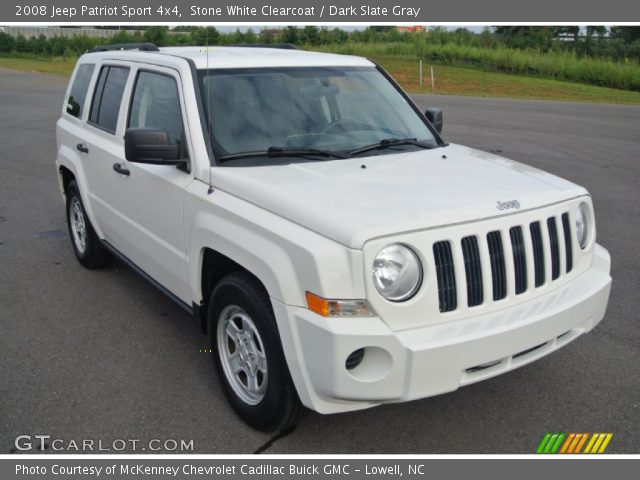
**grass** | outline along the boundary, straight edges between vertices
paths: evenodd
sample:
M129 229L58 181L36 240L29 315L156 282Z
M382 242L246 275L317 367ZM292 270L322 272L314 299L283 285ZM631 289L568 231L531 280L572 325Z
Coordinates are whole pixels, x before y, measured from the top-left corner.
M535 99L603 103L640 104L640 92L629 91L564 81L518 75L484 71L469 67L461 67L446 65L434 65L435 79L435 93L440 94ZM429 72L430 65L425 64L423 88L419 87L419 76L418 61L401 56L373 56L407 91L415 93L432 93ZM70 76L76 59L59 57L51 58L26 56L24 57L0 57L0 67L18 70Z
M339 53L353 54L372 58L383 57L391 57L417 61L421 58L425 61L441 65L466 66L485 71L529 76L602 86L618 89L640 91L640 65L637 61L630 59L618 62L602 58L582 57L571 51L551 51L544 53L534 50L513 49L500 46L489 48L454 43L438 44L430 41L428 37L414 37L412 41L394 42L375 42L367 43L349 42L318 47L324 50Z
M603 103L640 104L640 92L630 91L550 79L483 71L468 67L457 67L446 65L434 65L435 93L440 94L514 98ZM419 61L388 57L375 58L407 91L417 93L432 93L430 74L430 65L423 65L423 89L419 84Z
M16 70L61 75L70 76L73 70L76 60L75 58L51 57L44 57L26 56L24 57L12 56L10 57L0 57L0 67Z

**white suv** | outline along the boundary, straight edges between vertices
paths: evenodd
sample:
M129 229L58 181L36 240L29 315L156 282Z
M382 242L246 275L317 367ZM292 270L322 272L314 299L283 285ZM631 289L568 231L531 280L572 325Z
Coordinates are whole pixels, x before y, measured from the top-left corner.
M442 115L436 108L423 113L379 66L364 58L273 48L219 47L158 48L145 44L108 47L82 56L76 66L57 127L57 165L74 253L85 267L98 268L116 255L197 317L211 340L216 367L232 407L249 425L267 432L294 424L307 407L321 413L342 412L437 395L511 370L545 356L592 329L604 316L611 284L609 254L596 241L592 201L585 188L518 162L441 140Z

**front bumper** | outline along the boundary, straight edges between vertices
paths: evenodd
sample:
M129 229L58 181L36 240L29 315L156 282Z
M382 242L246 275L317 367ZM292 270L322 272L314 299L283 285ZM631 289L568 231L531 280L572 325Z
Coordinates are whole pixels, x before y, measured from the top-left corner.
M273 303L289 368L302 402L308 407L321 413L335 413L366 408L380 404L418 399L452 391L462 386L507 372L551 353L594 327L604 317L611 286L609 254L603 247L596 246L593 264L589 269L561 287L530 301L494 312L418 328L393 332L380 318L323 318L304 308L287 306L277 302ZM354 350L365 347L363 362L351 371L346 369L345 360Z

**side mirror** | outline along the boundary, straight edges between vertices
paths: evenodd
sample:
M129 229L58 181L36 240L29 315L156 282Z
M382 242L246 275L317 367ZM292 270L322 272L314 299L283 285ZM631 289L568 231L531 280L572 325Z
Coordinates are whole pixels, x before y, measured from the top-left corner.
M429 108L425 110L425 116L434 127L438 133L442 133L443 123L443 114L441 109L437 108Z
M78 102L72 97L74 96L70 96L66 107L66 112L72 115L73 116L78 117L80 113L80 106Z
M124 138L125 148L125 156L128 161L138 163L168 165L182 165L186 164L186 159L180 158L180 146L172 144L171 145L169 135L165 130L154 128L130 128L126 130Z

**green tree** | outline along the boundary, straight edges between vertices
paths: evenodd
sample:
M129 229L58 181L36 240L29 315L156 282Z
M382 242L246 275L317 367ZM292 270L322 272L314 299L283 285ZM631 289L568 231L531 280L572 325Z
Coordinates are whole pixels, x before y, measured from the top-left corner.
M310 45L317 45L319 42L319 31L317 27L313 26L305 26L302 30L301 35L301 39L302 43Z
M614 26L610 28L610 33L612 38L621 40L625 44L630 44L637 40L640 40L640 27L634 26Z
M336 27L331 30L331 33L335 43L345 43L348 39L349 38L348 34L345 30Z
M0 53L8 53L13 52L16 46L16 42L13 37L3 32L0 32Z
M220 34L215 27L208 27L204 28L198 27L191 32L191 39L193 44L201 46L213 45L217 45L220 40Z
M46 37L42 34L32 39L33 43L32 45L33 53L44 55L51 53L51 41L48 41Z
M158 46L162 46L167 45L168 41L168 27L160 26L151 26L146 29L143 35L144 42L148 42L153 43Z
M26 38L21 34L20 34L16 37L15 42L15 50L20 53L28 53L29 51L29 44Z
M67 38L60 36L56 36L49 39L49 46L50 54L57 57L63 56L65 51L67 47Z
M495 34L502 38L506 45L513 48L524 49L536 49L545 52L549 50L553 45L553 41L558 35L558 27L546 26L500 26L495 28ZM579 27L561 27L569 29L568 31L573 32L575 28L579 31Z
M256 44L257 42L257 38L258 38L254 31L252 29L248 29L243 35L242 39L243 43L248 44Z
M299 41L298 29L294 26L288 26L281 32L281 42L286 43L297 44Z

